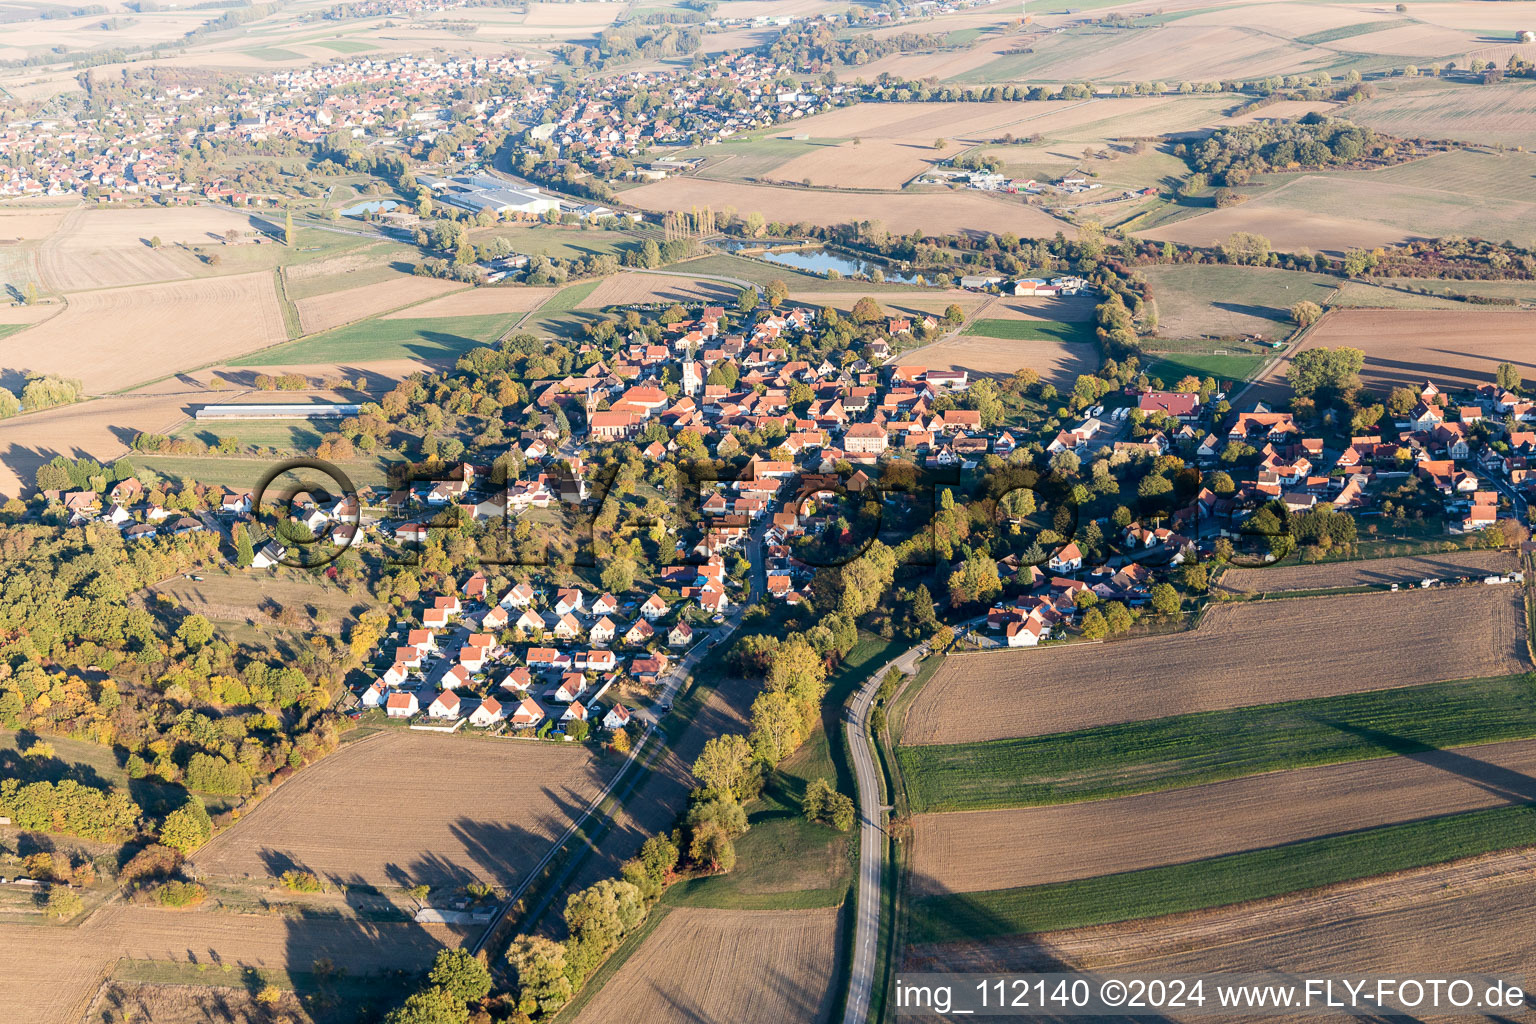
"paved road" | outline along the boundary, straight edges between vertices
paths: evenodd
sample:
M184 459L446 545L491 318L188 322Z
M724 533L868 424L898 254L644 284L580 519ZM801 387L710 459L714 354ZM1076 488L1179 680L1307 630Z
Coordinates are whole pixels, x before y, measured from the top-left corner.
M926 648L921 646L908 651L877 669L851 700L845 727L856 776L861 823L859 881L856 909L856 932L849 990L845 1007L844 1024L864 1024L868 1016L878 961L877 952L884 870L884 821L886 809L881 803L880 779L870 736L869 717L880 682L893 666L910 675L914 673L917 660Z

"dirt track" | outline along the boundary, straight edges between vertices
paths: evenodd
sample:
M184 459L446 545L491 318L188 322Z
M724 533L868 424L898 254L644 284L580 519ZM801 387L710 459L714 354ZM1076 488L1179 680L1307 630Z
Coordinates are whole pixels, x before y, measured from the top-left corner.
M911 744L960 743L1048 733L1211 710L1501 674L1528 668L1518 586L1480 586L1210 605L1195 631L1166 636L1051 648L951 656L910 707L903 742Z
M927 892L966 892L1050 883L1185 862L1401 822L1536 799L1536 741L1522 740L1281 772L1170 791L1064 805L922 815L915 819L914 877Z

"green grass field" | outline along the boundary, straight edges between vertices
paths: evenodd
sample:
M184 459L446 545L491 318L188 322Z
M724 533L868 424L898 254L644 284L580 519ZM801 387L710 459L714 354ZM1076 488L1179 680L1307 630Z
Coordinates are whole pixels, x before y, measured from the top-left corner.
M179 481L190 480L206 484L230 487L253 487L274 466L271 459L243 457L146 455L135 453L130 459L137 468L161 478ZM388 463L376 459L343 461L335 464L346 474L353 485L359 487L386 483L388 476Z
M1406 19L1386 19L1341 26L1296 37L1295 41L1308 45L1315 45L1405 26L1411 23Z
M243 447L256 446L295 451L309 451L319 444L325 431L334 429L334 425L321 425L318 429L314 424L264 421L253 421L218 425L189 423L176 430L172 436L184 438L194 438L215 447L225 438L234 437Z
M371 44L355 40L336 39L336 40L317 41L313 44L321 48L344 54L373 51L379 48Z
M963 810L1065 803L1196 785L1248 775L1456 746L1536 736L1536 677L1524 674L1428 685L1126 723L1054 735L955 745L900 747L898 756L913 812Z
M1225 338L1256 334L1271 340L1283 340L1294 328L1289 322L1289 307L1303 300L1325 305L1340 280L1326 275L1271 268L1192 264L1170 264L1142 268L1158 308L1158 336L1175 339L1208 337Z
M318 363L349 363L411 358L427 360L452 360L472 348L492 343L519 319L520 314L489 314L473 316L408 319L371 319L252 354L230 364L245 367L266 367ZM558 299L565 293L559 293L551 301Z
M264 47L241 51L245 54L262 60L274 62L301 62L305 59L302 54L278 47Z
M1536 806L1518 805L1412 822L1187 863L1049 885L932 897L913 902L908 939L914 942L946 942L1059 930L1234 904L1536 843Z
M1221 380L1242 381L1252 379L1270 356L1262 354L1244 353L1222 355L1216 354L1180 353L1176 354L1148 354L1143 370L1149 378L1161 378L1166 386L1170 386L1186 375L1193 375L1203 379L1208 376Z
M985 318L968 323L962 331L963 335L1023 341L1053 341L1073 343L1089 343L1094 341L1094 329L1091 323L1033 320L992 319Z

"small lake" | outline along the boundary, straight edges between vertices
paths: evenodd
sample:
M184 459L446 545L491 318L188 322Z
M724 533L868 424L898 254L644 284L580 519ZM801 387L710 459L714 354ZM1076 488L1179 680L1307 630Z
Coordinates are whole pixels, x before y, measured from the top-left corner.
M361 216L372 213L387 212L394 209L399 205L397 201L391 200L373 200L354 205L341 211L343 216Z
M872 278L877 270L882 272L884 281L909 284L917 283L919 275L898 270L877 262L865 260L834 250L823 248L816 248L793 251L758 253L757 258L794 269L822 275L835 270L844 277L862 276Z

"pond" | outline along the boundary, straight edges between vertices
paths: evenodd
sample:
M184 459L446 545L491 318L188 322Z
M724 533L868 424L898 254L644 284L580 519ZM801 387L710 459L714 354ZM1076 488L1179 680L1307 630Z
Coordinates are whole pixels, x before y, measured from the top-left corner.
M862 276L872 278L876 269L881 272L885 281L908 284L918 283L919 275L900 271L884 265L825 248L816 248L793 251L761 253L758 258L794 269L824 275L829 271L835 270L844 277Z
M342 215L352 217L365 215L371 213L389 212L399 205L395 200L372 200L356 204L341 210Z

